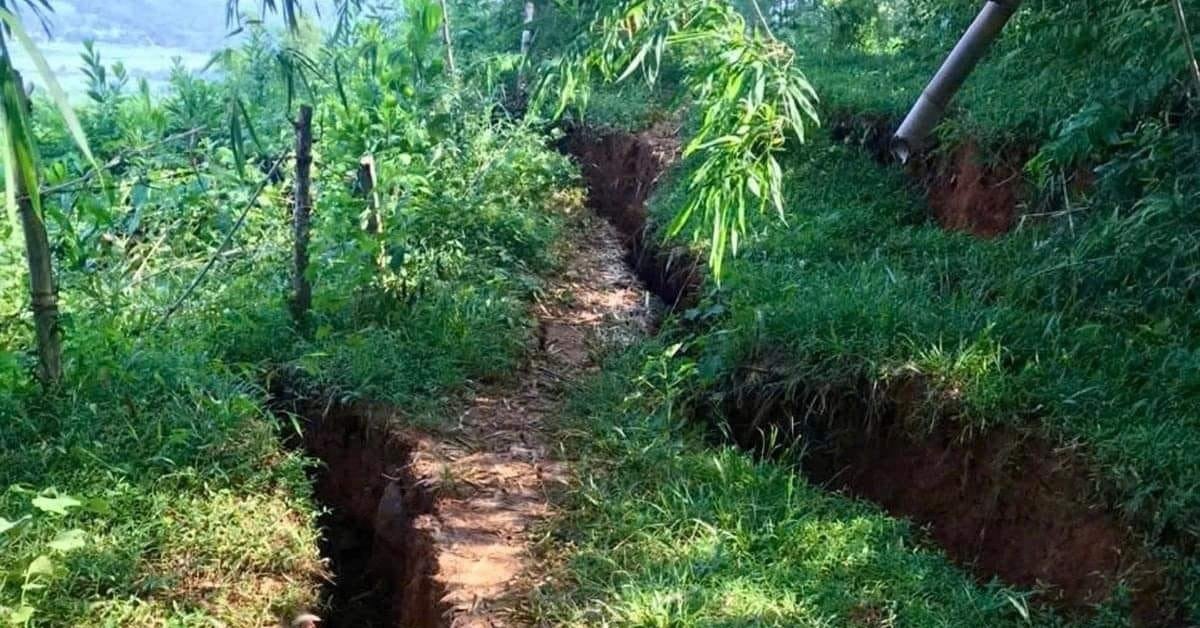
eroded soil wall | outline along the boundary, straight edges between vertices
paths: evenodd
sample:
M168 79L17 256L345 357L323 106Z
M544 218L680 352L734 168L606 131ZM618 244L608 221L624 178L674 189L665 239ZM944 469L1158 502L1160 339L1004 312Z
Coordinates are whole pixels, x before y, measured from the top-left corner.
M298 426L301 433L291 441L320 463L313 469L314 497L327 511L319 518L323 536L320 549L330 571L322 593L322 609L314 609L322 628L423 628L447 625L440 591L433 576L436 568L429 537L413 525L414 518L432 511L434 496L415 479L411 470L413 447L398 434L379 428L386 422L373 419L374 409L366 405L349 405L301 399L287 393L277 394L273 405L287 427Z
M641 133L633 133L576 128L567 135L560 147L579 161L589 194L588 206L611 222L621 234L626 251L626 260L646 286L670 308L686 308L695 304L703 278L703 264L685 248L664 246L658 231L648 219L646 203L664 172L678 158L679 142L668 125L659 125Z
M917 379L883 390L873 390L866 382L852 389L786 392L766 381L743 386L714 413L741 446L766 455L797 457L802 470L811 480L837 491L874 502L893 515L911 520L926 530L930 541L984 583L995 577L1008 584L1039 592L1034 601L1050 605L1072 615L1086 615L1094 605L1109 601L1122 586L1131 594L1130 621L1137 626L1179 625L1161 568L1150 556L1132 529L1104 504L1080 455L1073 449L1057 448L1034 434L999 428L967 437L952 416L930 417L918 406L930 391ZM797 444L798 448L778 449L780 443Z

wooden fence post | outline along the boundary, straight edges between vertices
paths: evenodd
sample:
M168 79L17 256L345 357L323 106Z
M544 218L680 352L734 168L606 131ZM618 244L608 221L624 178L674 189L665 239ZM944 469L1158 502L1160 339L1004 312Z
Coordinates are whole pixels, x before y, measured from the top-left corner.
M357 177L357 189L367 201L367 218L365 224L365 230L372 235L379 235L382 231L382 222L380 214L380 203L378 194L376 190L377 178L375 163L373 155L367 154L360 159Z
M297 323L302 323L311 306L312 290L307 274L309 263L309 245L312 207L311 188L312 145L312 130L311 125L313 112L311 106L301 105L295 124L295 149L296 171L294 194L293 217L294 250L293 261L293 294L291 303L293 316Z

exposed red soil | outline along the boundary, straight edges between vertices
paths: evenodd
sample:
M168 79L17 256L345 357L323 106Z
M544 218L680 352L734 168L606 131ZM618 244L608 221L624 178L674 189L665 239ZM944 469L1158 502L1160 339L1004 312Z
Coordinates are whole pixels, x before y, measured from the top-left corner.
M679 157L678 129L669 122L663 122L637 134L618 131L601 131L583 128L575 129L565 139L562 149L577 158L589 190L588 206L613 223L622 237L627 261L646 285L671 307L688 307L695 304L703 278L702 264L684 247L664 247L654 226L648 218L645 204L664 173Z
M1108 600L1121 581L1131 588L1135 605L1133 616L1138 625L1165 625L1171 618L1165 606L1162 575L1137 542L1130 529L1111 514L1083 499L1091 490L1086 476L1073 466L1070 457L1052 449L1045 443L998 429L965 445L944 431L919 440L898 429L890 429L868 442L845 451L843 471L834 482L857 496L874 501L892 513L928 526L929 534L948 555L984 578L994 575L1008 583L1029 589L1046 588L1038 599L1071 611L1085 611L1091 606Z
M947 230L966 232L985 238L997 237L1009 232L1016 226L1019 215L1019 206L1024 194L1024 180L1021 168L1026 160L1017 158L1003 160L997 164L988 164L983 161L977 144L969 143L956 148L943 162L933 164L926 177L929 203L939 224Z
M1028 151L1010 150L1003 153L993 163L985 160L977 143L968 142L947 153L930 150L907 166L908 173L923 186L934 218L941 227L947 230L968 233L984 238L994 238L1012 231L1020 222L1022 205L1029 195L1023 169L1030 155ZM891 138L899 122L886 116L841 113L833 116L831 134L833 141L860 146L871 154L878 163L890 164L896 161L891 152Z
M410 428L398 409L368 404L349 406L297 403L289 410L305 418L304 448L323 463L316 476L316 497L333 510L322 522L327 534L323 550L334 572L321 627L495 627L524 625L521 607L529 591L539 584L540 573L531 556L534 527L553 512L551 496L568 480L568 468L556 461L545 433L563 401L564 384L595 368L596 351L632 343L649 331L657 303L623 262L620 236L611 224L583 212L571 218L571 236L563 249L566 269L549 279L543 297L531 308L539 329L524 366L508 380L479 387L454 424L431 432Z
M742 388L742 395L725 403L723 411L741 445L760 449L772 428L808 444L801 463L807 475L816 481L878 504L892 514L917 522L950 558L985 581L996 577L1006 583L1039 592L1035 600L1071 613L1086 614L1093 606L1110 599L1120 584L1132 593L1131 624L1142 626L1176 626L1176 607L1167 592L1164 575L1129 526L1103 504L1077 451L1054 447L1040 438L999 428L966 440L952 418L941 419L929 435L910 423L929 391L918 381L911 381L876 394L877 406L860 389L839 394L824 390L788 400L762 381Z

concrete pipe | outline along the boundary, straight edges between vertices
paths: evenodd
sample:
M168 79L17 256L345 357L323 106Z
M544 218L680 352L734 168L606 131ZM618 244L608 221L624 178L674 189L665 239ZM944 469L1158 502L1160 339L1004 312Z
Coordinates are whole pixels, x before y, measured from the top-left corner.
M926 140L943 117L950 102L1017 9L1022 0L989 0L952 51L903 122L892 140L892 153L903 163L924 148Z

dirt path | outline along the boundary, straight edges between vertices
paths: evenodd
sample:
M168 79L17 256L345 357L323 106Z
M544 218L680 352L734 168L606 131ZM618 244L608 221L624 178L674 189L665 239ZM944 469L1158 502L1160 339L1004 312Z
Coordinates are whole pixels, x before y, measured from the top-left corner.
M538 322L538 343L513 381L480 389L457 426L437 438L419 438L415 444L410 470L416 483L434 496L432 511L413 520L412 527L430 543L428 572L442 619L412 615L412 625L448 625L456 627L512 626L521 624L518 613L523 595L538 583L539 571L530 561L533 526L552 513L552 493L567 483L570 471L557 459L547 431L563 404L566 385L595 367L596 349L631 343L647 332L653 318L652 300L623 260L624 251L615 228L586 211L571 218L562 273L550 279L544 295L532 308Z

